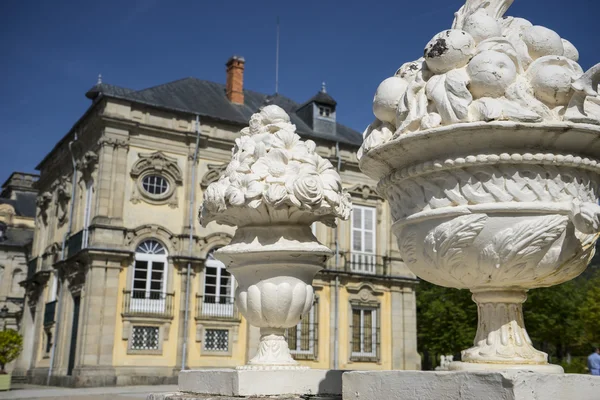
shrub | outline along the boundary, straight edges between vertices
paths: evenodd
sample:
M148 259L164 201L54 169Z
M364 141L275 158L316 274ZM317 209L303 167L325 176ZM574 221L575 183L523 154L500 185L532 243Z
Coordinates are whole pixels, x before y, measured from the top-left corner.
M11 329L7 329L9 330L0 331L0 374L6 374L5 369L5 365L9 363L17 358L21 352L23 347L23 339L21 335L16 331Z

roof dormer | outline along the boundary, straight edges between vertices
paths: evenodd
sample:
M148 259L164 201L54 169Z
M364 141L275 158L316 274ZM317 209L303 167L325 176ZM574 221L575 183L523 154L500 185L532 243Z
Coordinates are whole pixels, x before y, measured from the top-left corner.
M327 93L325 83L323 82L321 90L314 96L301 106L299 108L296 113L302 120L310 126L312 130L318 133L336 135L336 108L337 102Z

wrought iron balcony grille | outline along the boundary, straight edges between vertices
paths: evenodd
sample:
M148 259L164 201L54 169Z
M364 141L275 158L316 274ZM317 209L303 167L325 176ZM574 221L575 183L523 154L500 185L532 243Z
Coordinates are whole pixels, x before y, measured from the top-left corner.
M174 309L173 305L174 293L164 293L159 291L129 290L123 290L123 312L124 316L145 316L165 318L172 318Z
M196 298L197 302L196 311L196 315L198 319L236 320L240 320L241 317L235 304L234 297L225 295L198 295Z

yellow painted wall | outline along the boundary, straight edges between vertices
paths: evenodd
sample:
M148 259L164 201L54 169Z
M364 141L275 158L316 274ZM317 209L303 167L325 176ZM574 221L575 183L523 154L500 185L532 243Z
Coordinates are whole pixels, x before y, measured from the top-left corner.
M113 352L114 366L162 366L173 367L176 365L177 349L177 336L178 326L180 322L179 316L179 312L174 311L174 316L172 320L168 339L162 342L162 355L147 355L127 354L128 345L128 341L122 339L123 327L124 322L120 311L117 315ZM123 298L123 291L127 287L127 269L123 268L120 272L119 279L119 286L117 302L122 312ZM181 276L175 273L171 265L169 269L171 274L170 278L173 289L181 287ZM181 292L176 290L173 301L175 311L179 309Z
M316 360L299 360L300 364L308 366L317 369L330 369L330 338L333 333L330 328L330 312L332 312L331 297L330 295L331 291L329 286L324 286L316 292L319 297L319 307L318 314L319 318L318 323L318 355Z
M340 290L339 339L339 369L372 370L381 369L385 370L392 369L391 350L391 296L390 292L386 292L379 298L380 302L380 358L379 362L356 362L350 361L350 326L351 324L349 312L350 309L348 292L344 286Z

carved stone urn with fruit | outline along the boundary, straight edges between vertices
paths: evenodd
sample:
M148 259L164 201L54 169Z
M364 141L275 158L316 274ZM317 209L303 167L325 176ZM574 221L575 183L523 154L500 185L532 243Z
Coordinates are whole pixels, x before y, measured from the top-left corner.
M317 154L315 142L301 140L285 111L278 106L269 105L251 117L249 127L242 129L233 150L232 159L220 180L210 185L205 193L200 219L204 226L213 221L238 227L230 244L218 250L216 255L234 276L238 285L235 295L237 305L249 323L260 328L261 338L257 355L240 369L286 369L301 368L291 356L284 336L285 330L298 324L302 315L308 312L313 302L312 280L332 251L318 242L311 230L311 224L318 221L333 227L337 218L348 219L351 208L350 197L342 188L341 178L330 162Z
M600 97L597 91L600 78L600 64L584 72L577 62L579 54L572 44L550 29L534 25L523 18L503 17L513 0L469 0L456 14L452 28L436 35L426 47L423 58L403 65L393 76L383 81L375 94L373 110L377 119L367 128L359 155L362 172L379 181L378 190L391 204L394 230L403 258L411 270L421 278L438 285L470 290L478 307L478 327L473 347L462 352L462 361L450 364L450 370L522 369L562 374L561 366L548 364L546 354L534 348L525 328L522 306L530 289L556 285L572 279L584 271L593 254L600 227L599 187L600 183Z

